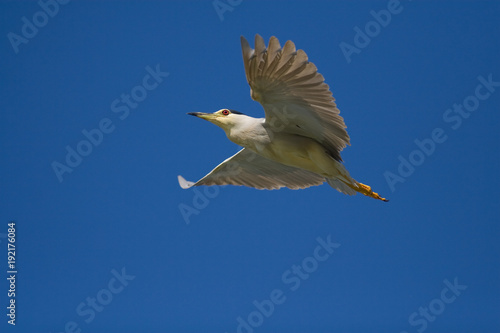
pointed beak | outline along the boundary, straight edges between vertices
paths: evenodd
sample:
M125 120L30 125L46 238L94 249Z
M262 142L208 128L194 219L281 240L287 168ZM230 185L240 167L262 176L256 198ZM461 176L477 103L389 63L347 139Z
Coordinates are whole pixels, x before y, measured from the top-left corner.
M195 112L186 113L189 115L195 116L209 121L214 118L214 115L211 113Z

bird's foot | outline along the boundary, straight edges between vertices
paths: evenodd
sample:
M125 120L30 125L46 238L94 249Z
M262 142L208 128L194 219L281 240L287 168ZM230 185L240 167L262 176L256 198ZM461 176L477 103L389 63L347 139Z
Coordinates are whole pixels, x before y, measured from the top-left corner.
M389 200L382 197L377 193L372 190L370 186L357 182L356 181L356 185L359 187L357 189L353 187L356 191L366 196L376 199L386 202L390 201Z

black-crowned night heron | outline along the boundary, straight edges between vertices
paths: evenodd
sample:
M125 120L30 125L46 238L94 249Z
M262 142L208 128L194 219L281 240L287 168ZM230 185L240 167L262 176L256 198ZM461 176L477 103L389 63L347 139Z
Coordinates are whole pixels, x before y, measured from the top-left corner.
M353 179L341 163L340 151L350 142L343 119L340 115L328 86L314 64L308 61L306 53L301 50L296 51L294 43L288 40L282 49L276 37L271 37L267 49L262 36L255 35L255 50L251 48L245 38L241 37L242 52L247 81L251 88L251 97L262 104L265 111L265 118L254 118L230 109L222 109L213 113L205 113L197 112L188 114L207 120L223 129L230 140L244 148L220 164L208 174L197 182L186 181L182 176L178 176L180 186L185 189L193 186L208 185L242 185L262 189L277 189L284 187L299 189L321 184L325 181L334 188L343 193L353 195L358 192L376 199L387 201L371 190L369 186L360 183Z

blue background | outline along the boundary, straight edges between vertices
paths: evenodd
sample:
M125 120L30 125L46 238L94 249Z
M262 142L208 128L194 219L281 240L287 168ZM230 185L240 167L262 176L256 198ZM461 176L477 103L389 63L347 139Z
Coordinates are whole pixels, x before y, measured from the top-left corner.
M256 309L252 302L269 299L272 290L280 289L286 298L253 332L500 332L499 157L500 88L496 88L456 130L442 118L448 108L474 94L480 76L500 82L500 3L496 1L402 2L388 24L347 61L339 45L343 42L354 45L355 27L363 29L373 18L370 12L386 9L389 2L236 1L220 18L211 1L73 2L60 6L58 13L16 52L6 36L11 32L20 35L24 16L30 21L41 8L37 2L1 1L0 6L1 111L0 122L0 239L1 243L0 322L1 332L64 332L68 322L83 332L237 332L238 316L246 320ZM260 105L250 99L242 63L239 36L246 36L252 46L255 32L267 39L275 34L283 44L289 39L306 52L329 84L348 127L352 145L341 153L351 175L392 201L385 203L359 195L350 198L325 185L302 190L261 191L241 186L183 190L177 184L178 173L194 182L239 149L216 127L185 112L211 112L228 107L258 117L264 116ZM66 146L74 148L85 138L81 131L95 129L103 118L109 118L115 128L60 182L51 165L55 161L65 164ZM399 155L406 159L418 148L413 141L429 138L435 128L441 128L447 137L414 171L391 189L384 172L398 173ZM123 121L111 108L111 103L143 82L147 69L158 67L169 74ZM17 220L16 328L7 324L6 237L8 221ZM318 237L341 244L293 292L281 277L285 272L314 254ZM468 288L442 310L439 300L446 281L455 281ZM92 318L77 314L78 304L98 295L108 303ZM408 317L433 303L439 313L434 319L411 324ZM108 285L122 269L133 278L119 293L110 294ZM188 206L192 214L185 219L180 211Z

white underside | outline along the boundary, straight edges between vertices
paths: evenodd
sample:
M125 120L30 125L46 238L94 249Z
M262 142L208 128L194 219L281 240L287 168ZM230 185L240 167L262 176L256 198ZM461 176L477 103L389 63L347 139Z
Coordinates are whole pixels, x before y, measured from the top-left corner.
M357 193L344 183L348 183L356 186L356 184L342 164L331 157L321 145L316 141L306 137L284 133L277 133L273 135L273 140L269 143L261 145L256 144L252 147L248 147L264 157L286 165L313 172L324 177L328 184L343 193L352 195Z

